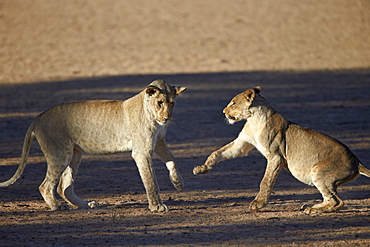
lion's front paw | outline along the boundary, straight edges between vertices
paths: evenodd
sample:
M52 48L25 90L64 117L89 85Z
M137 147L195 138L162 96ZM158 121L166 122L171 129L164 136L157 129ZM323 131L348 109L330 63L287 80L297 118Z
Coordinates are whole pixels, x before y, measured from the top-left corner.
M87 204L89 208L94 209L92 208L97 208L99 205L99 203L95 201L90 201L92 202L88 202L88 204Z
M184 181L179 180L181 181L178 180L176 181L172 181L173 184L175 188L179 191L181 191L182 190L184 185L183 182Z
M264 207L264 205L265 207L267 203L266 203L262 201L253 200L250 204L249 207L249 212L253 213L257 213L259 210L260 209Z
M164 212L169 211L168 207L164 204L160 204L156 205L149 205L149 208L151 212Z
M171 174L170 177L170 179L175 188L180 191L183 189L184 183L182 178L180 174L178 174L175 176Z
M201 166L194 167L193 172L194 175L205 174L209 172L211 170L209 169L204 165L203 165Z

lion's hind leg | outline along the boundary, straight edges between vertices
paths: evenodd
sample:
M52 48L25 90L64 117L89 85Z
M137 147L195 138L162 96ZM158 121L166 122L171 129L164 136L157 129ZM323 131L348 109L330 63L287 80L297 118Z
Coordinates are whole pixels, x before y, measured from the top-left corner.
M63 208L59 201L55 198L55 188L63 171L64 171L67 166L68 162L66 158L65 161L61 161L59 156L54 156L47 154L49 155L44 155L46 156L47 166L47 172L44 180L40 186L39 185L39 190L42 196L52 211L59 210Z
M341 155L339 160L336 155L335 157L332 156L328 157L324 160L312 167L311 174L312 182L320 192L323 198L323 202L307 208L303 211L308 214L319 213L326 213L335 212L344 206L343 202L339 197L337 193L337 187L342 184L349 181L355 179L359 175L358 166L359 161L351 154L345 158Z
M344 206L344 204L337 194L336 189L334 186L328 187L326 185L322 185L322 183L319 184L321 185L315 184L318 190L319 190L323 197L323 202L318 204L316 204L311 207L307 207L304 211L306 214L325 213L329 213L338 211L338 210Z
M80 208L94 208L99 205L95 201L87 202L83 200L76 195L74 191L74 183L82 157L82 153L80 150L74 149L72 157L68 167L66 167L61 176L60 179L57 191L60 196L67 202Z
M323 199L322 203L316 204L311 207L307 207L304 211L306 214L323 213L328 213L335 212L344 206L343 201L339 197L337 193L337 186L342 183L337 183L336 178L329 176L328 177L326 172L320 170L320 167L328 167L319 163L313 169L311 173L313 183L322 195ZM323 163L325 162L320 162Z

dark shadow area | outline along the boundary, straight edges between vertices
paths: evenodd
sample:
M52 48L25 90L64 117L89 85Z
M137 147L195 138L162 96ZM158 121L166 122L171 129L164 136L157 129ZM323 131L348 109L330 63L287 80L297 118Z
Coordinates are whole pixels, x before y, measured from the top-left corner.
M37 114L58 104L75 101L98 99L127 99L142 90L154 79L161 78L174 85L188 86L188 90L179 98L174 113L174 126L169 127L168 138L169 142L174 140L186 141L214 137L234 137L241 128L242 123L232 126L226 126L223 120L222 110L233 96L247 89L258 85L262 86L262 94L272 105L279 112L293 122L325 132L336 133L344 129L347 133L361 129L364 134L368 133L370 128L368 118L369 108L370 70L346 70L340 71L282 72L242 72L228 73L192 74L122 76L64 81L35 83L31 84L0 85L0 142L4 143L11 139L14 146L23 141L23 136L28 126Z

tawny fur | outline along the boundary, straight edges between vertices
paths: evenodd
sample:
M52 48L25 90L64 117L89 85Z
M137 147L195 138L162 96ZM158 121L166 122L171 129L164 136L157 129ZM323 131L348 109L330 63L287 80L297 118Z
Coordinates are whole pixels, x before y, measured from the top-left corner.
M241 120L247 120L241 132L235 140L211 154L203 165L194 167L193 174L204 174L210 171L215 165L221 161L247 155L252 149L257 148L266 158L268 162L265 174L260 184L260 191L249 207L251 212L255 212L266 205L276 179L280 171L285 167L297 179L304 183L315 186L323 196L323 202L304 209L307 214L338 211L344 204L338 196L337 189L339 185L356 178L360 174L370 177L370 171L364 167L347 146L328 136L308 128L302 127L287 120L281 115L277 113L259 93L262 88L256 87L235 96L223 111L229 123L232 124Z
M39 189L45 201L52 210L63 209L62 205L55 197L55 189L58 183L57 192L65 201L80 208L92 208L98 206L95 201L87 202L79 198L74 191L74 181L84 152L91 154L108 154L128 151L132 151L132 156L136 163L147 194L150 211L163 211L167 210L159 195L159 189L153 169L151 156L153 151L160 156L168 168L170 179L177 189L181 189L183 185L182 178L174 162L174 158L167 146L165 140L165 134L172 115L175 97L187 89L183 87L173 87L161 80L155 80L142 92L125 101L117 100L112 101L102 100L77 102L58 105L44 112L37 117L30 126L25 137L20 164L16 172L12 178L5 182L0 183L0 187L4 187L14 183L20 176L24 170L33 137L36 138L46 158L47 164L47 174Z

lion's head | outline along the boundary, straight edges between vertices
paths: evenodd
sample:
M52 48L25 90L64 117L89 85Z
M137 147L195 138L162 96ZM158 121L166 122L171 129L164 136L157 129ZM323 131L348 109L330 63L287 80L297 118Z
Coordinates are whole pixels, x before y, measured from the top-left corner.
M249 118L252 114L253 113L249 110L257 94L261 91L261 87L257 86L257 87L253 89L249 89L244 92L237 95L233 98L223 111L227 120L228 124L233 124L241 120Z
M176 97L187 89L186 87L182 87L172 86L168 84L162 80L155 80L146 88L145 92L148 98L147 102L149 103L151 110L154 114L155 120L158 124L163 125L167 124L172 118L172 112Z

